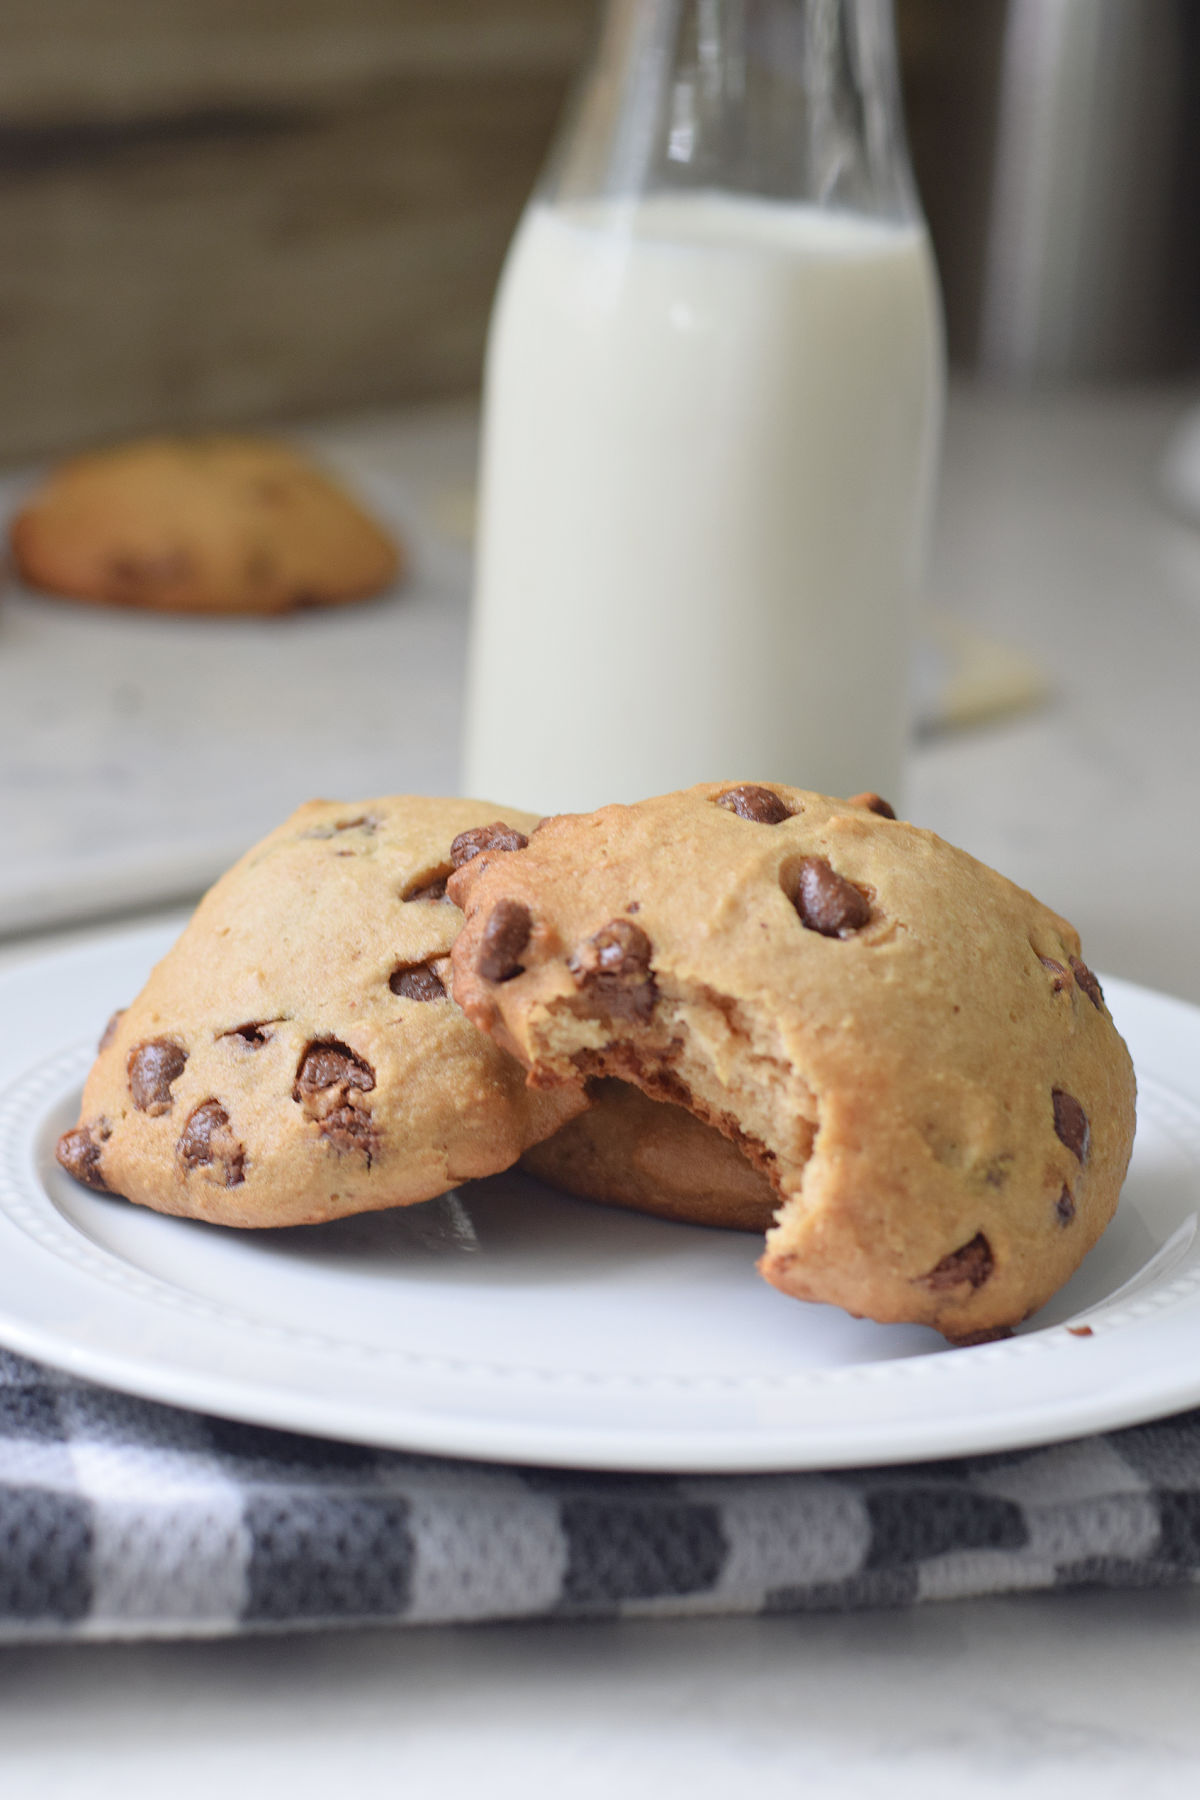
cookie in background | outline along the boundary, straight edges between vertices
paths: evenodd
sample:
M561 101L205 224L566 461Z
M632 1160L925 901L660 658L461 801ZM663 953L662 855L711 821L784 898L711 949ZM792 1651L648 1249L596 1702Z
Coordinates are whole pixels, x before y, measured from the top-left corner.
M350 494L302 452L283 442L249 436L209 434L151 438L75 457L55 468L26 502L11 525L11 554L20 577L31 587L81 601L175 613L273 614L308 606L340 604L375 596L405 574L406 551Z

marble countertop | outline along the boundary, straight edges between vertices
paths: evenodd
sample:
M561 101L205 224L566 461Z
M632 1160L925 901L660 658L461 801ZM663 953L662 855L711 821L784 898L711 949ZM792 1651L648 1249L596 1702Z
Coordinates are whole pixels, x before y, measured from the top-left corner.
M0 1649L0 1791L13 1800L287 1792L287 1796L506 1795L822 1794L1086 1800L1185 1793L1200 1770L1200 1592L1071 1594L937 1605L899 1613L328 1634L219 1643ZM0 601L0 821L9 850L0 864L0 932L181 896L309 793L453 789L467 580L473 416L466 408L434 413L326 428L314 435L413 536L418 573L408 591L373 607L257 625L125 619L8 592ZM1200 741L1200 534L1162 509L1154 485L1159 456L1188 396L1178 392L1066 395L1033 401L960 390L953 398L931 597L946 615L1032 656L1047 674L1051 698L1024 715L922 737L914 756L907 812L1005 870L1076 921L1094 965L1200 1002L1200 834L1193 827ZM8 964L47 941L28 936L0 952Z
M0 934L193 895L300 802L313 796L362 797L380 792L454 792L470 565L469 508L476 433L475 409L465 406L299 434L347 478L410 545L413 576L378 601L262 619L194 619L86 606L10 588L0 596L0 840L16 847L0 859ZM27 481L14 475L0 482L0 521L15 507Z
M391 1800L401 1794L452 1800L612 1799L793 1800L799 1794L868 1800L1085 1800L1180 1800L1200 1774L1200 1709L1196 1705L1200 1595L1193 1590L980 1601L856 1615L431 1629L185 1644L0 1651L0 1780L7 1800L204 1800L216 1793L293 1800Z

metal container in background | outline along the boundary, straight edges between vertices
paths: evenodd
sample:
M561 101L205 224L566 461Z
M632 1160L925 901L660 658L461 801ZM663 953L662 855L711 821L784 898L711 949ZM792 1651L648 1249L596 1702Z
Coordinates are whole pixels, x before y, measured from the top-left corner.
M941 269L952 359L959 365L1014 383L1161 376L1196 367L1200 349L1200 7L1192 0L973 0L966 6L943 0L899 0L913 159Z

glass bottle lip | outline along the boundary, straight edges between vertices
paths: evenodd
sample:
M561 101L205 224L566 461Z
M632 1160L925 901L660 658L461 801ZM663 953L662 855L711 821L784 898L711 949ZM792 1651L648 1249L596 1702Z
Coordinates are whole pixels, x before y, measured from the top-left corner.
M532 198L542 204L598 199L617 201L666 192L704 190L782 200L904 224L924 224L905 136L892 0L607 0L596 19L590 52L567 99L563 119Z

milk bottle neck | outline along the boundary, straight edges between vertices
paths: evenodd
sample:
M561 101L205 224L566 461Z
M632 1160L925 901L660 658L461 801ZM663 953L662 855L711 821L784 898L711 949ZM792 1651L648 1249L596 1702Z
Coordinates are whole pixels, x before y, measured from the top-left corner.
M719 190L811 204L897 222L920 220L903 131L892 0L606 0L591 61L581 78L537 197L542 201L631 200L665 190Z

